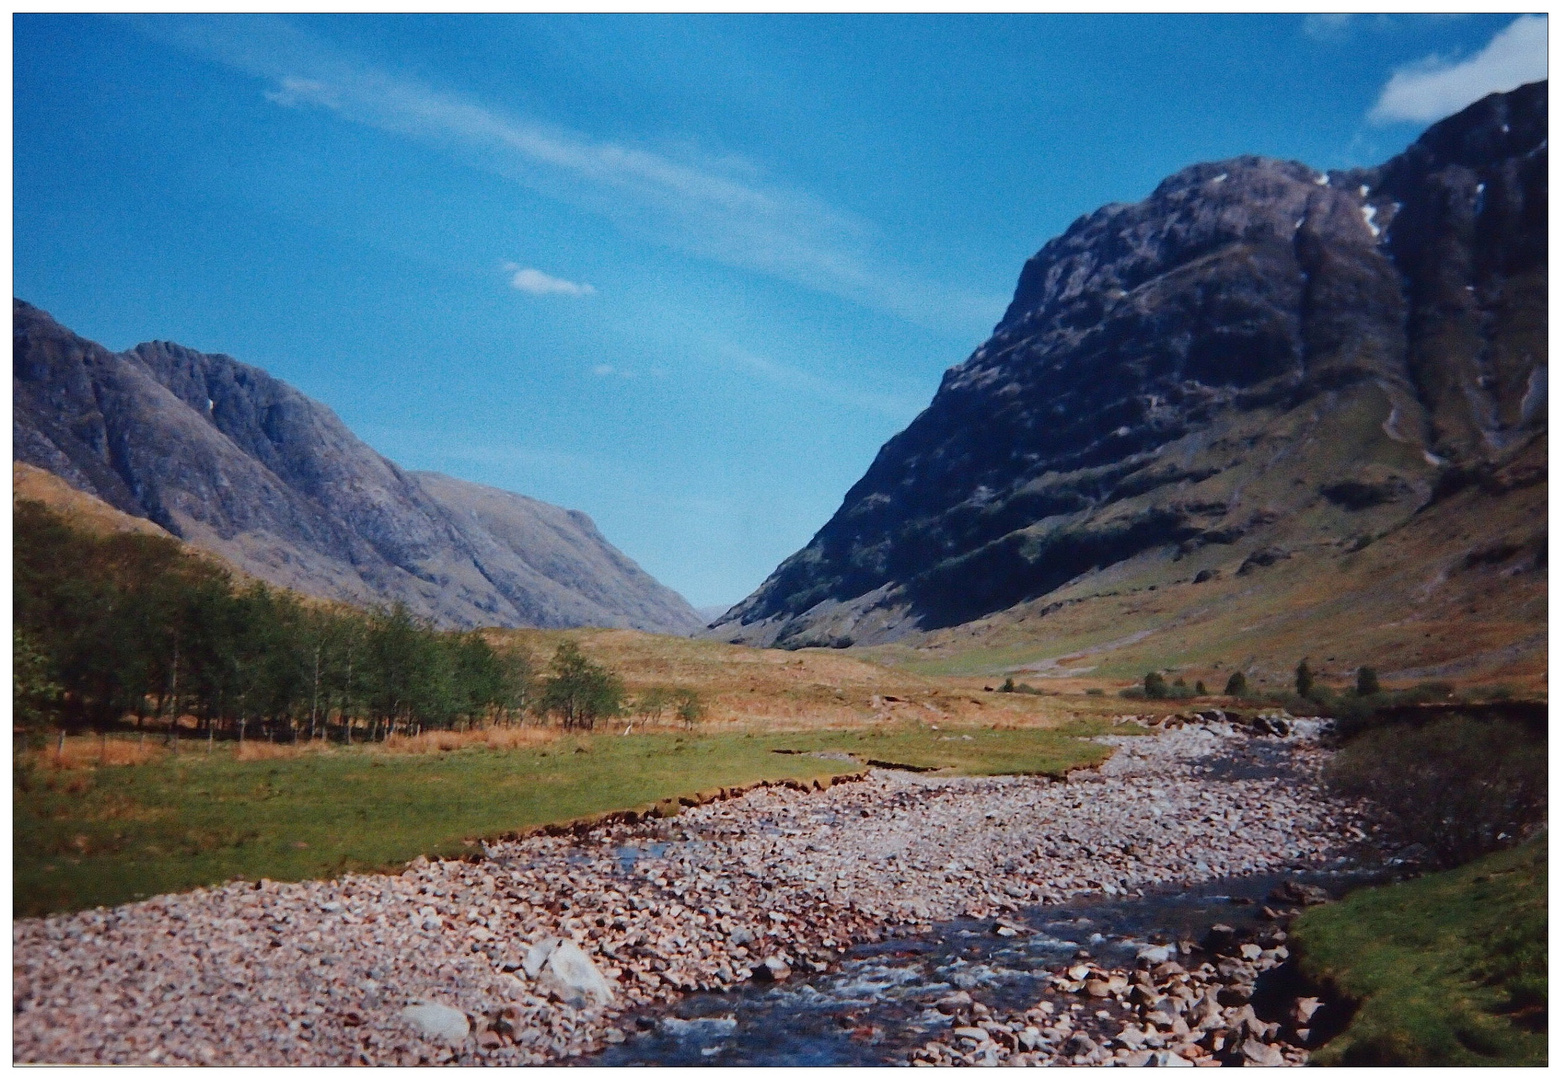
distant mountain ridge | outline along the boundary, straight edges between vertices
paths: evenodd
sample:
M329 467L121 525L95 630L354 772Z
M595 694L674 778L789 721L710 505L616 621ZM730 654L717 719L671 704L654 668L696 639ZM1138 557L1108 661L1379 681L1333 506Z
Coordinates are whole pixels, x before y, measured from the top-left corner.
M889 442L819 534L708 632L721 640L788 647L887 643L972 622L1065 591L1069 602L1238 570L1251 575L1301 552L1344 554L1413 520L1418 511L1524 457L1542 472L1547 431L1547 84L1490 96L1432 127L1405 152L1379 168L1320 173L1300 163L1245 157L1182 169L1137 205L1111 204L1081 218L1026 263L1003 321L969 359L948 371L929 407Z
M401 602L420 615L447 626L624 627L682 635L704 625L692 608L606 541L585 514L437 474L405 471L364 444L328 409L260 369L158 340L118 354L72 333L43 311L17 298L13 303L13 458L53 473L75 487L223 558L255 577L310 594L362 604Z

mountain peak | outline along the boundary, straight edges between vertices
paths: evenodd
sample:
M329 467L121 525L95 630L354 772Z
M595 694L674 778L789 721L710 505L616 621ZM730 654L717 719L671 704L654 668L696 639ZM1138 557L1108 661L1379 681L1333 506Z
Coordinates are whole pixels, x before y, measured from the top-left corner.
M1213 545L1239 561L1258 549L1340 543L1402 523L1430 500L1448 468L1497 462L1545 430L1533 387L1544 384L1546 276L1545 95L1542 85L1490 97L1432 128L1406 152L1378 169L1323 173L1296 162L1249 156L1190 166L1169 177L1140 203L1109 205L1080 218L1025 263L1011 304L990 339L946 374L929 408L885 446L828 524L711 632L728 640L790 645L885 641L986 616L1155 551L1170 560Z

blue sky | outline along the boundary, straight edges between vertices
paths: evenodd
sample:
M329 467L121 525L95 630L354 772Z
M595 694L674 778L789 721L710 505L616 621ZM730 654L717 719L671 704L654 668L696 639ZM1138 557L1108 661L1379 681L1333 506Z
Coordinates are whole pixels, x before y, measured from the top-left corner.
M445 472L587 511L615 544L698 606L737 602L825 522L882 444L927 404L944 370L968 356L1001 314L1025 259L1077 217L1106 202L1142 199L1163 176L1194 162L1257 152L1328 168L1377 163L1399 151L1428 123L1487 92L1544 76L1544 18L1509 16L552 17L14 17L14 292L116 350L154 337L231 355L268 370L329 405L372 446L404 466Z

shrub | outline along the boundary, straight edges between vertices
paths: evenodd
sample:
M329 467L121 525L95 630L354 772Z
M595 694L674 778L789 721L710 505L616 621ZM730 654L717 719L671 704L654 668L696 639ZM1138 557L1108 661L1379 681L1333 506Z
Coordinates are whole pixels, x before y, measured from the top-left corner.
M1394 829L1404 841L1430 847L1441 864L1451 866L1520 841L1544 824L1547 800L1546 741L1511 721L1480 722L1454 715L1419 727L1408 724L1383 725L1363 732L1341 750L1328 770L1329 784L1346 797L1371 799L1386 812Z
M1361 697L1368 697L1381 692L1380 682L1374 668L1367 666L1363 666L1358 669L1356 684L1356 694Z
M1206 685L1201 679L1196 682L1195 689L1196 693L1201 696L1208 693Z
M1102 688L1094 687L1085 689L1085 694L1088 696L1103 696L1105 692Z
M1152 700L1161 700L1169 697L1169 688L1163 676L1157 672L1151 672L1145 675L1143 682L1144 696Z
M1013 679L1010 675L1005 681L1000 688L998 692L1007 693L1011 693L1015 692L1016 687Z
M1241 696L1247 692L1247 681L1244 673L1238 670L1232 673L1227 681L1224 692L1227 696Z
M1302 698L1310 698L1315 687L1315 677L1310 667L1307 659L1303 659L1297 667L1295 673L1295 690L1297 695Z

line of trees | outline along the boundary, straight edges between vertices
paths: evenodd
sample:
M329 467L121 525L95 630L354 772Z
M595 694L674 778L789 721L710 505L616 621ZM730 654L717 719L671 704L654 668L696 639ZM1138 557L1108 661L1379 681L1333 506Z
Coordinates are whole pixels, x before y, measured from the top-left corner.
M16 722L25 728L104 729L127 722L176 734L177 718L193 716L207 738L332 738L348 743L432 730L516 723L529 712L558 715L566 728L587 729L626 710L623 683L566 640L544 676L524 649L495 650L479 633L439 632L400 605L368 612L314 604L258 583L237 589L227 571L167 538L125 533L98 535L77 530L42 504L22 500L14 507L14 699Z

